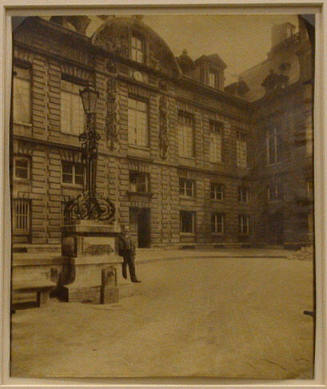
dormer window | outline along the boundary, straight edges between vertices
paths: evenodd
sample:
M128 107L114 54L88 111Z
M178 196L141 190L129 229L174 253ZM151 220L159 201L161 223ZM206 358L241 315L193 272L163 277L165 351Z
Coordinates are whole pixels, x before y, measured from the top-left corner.
M217 72L213 70L210 69L209 71L208 78L208 84L210 87L215 88L217 87Z
M145 61L145 47L144 40L138 35L134 34L132 35L131 44L131 56L132 60L133 60L140 63L144 63Z

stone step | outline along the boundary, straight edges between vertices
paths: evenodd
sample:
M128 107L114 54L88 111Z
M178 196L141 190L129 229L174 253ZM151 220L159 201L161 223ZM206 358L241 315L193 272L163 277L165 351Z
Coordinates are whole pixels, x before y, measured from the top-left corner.
M13 244L13 250L12 248L13 253L51 253L60 255L61 251L61 245L59 244Z

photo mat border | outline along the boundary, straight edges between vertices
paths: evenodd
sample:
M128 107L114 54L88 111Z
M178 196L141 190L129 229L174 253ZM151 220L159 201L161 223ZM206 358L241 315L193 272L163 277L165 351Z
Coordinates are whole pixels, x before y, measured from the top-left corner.
M1 334L0 345L1 354L0 359L0 387L18 387L27 386L40 387L49 386L99 387L144 386L156 388L161 386L200 387L209 385L213 387L233 386L242 386L242 388L261 387L285 387L293 386L307 388L327 388L327 362L326 293L327 276L326 267L326 251L327 233L326 204L327 182L324 172L327 168L327 164L324 152L327 148L326 126L327 122L327 87L326 83L327 65L326 43L327 39L327 0L315 1L295 1L277 0L259 1L255 0L245 1L239 0L230 2L226 0L186 1L182 0L158 1L153 0L143 1L113 0L109 2L104 0L90 2L79 0L73 0L69 6L65 0L25 0L0 0L0 22L3 33L0 45L0 57L1 75L0 88L2 96L0 112L1 121L0 142L1 165L0 172L0 216L1 220L0 229L2 261L0 283L1 318L0 325ZM315 222L315 237L317 296L316 346L315 379L309 380L268 381L222 379L214 378L202 379L198 378L172 379L168 378L156 379L36 379L18 379L9 377L10 315L10 301L9 297L10 283L10 250L11 244L10 224L10 202L8 165L9 149L9 123L11 55L11 16L25 16L33 14L93 14L101 12L108 13L116 12L123 13L167 13L167 11L175 13L204 13L213 12L230 14L245 13L316 13L316 64L314 116L315 127L314 146Z

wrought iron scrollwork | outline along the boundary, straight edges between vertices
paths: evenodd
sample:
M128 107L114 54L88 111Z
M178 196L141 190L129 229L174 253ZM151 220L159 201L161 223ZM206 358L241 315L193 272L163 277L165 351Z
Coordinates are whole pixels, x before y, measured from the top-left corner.
M87 124L85 132L82 133L79 138L81 145L82 161L85 167L86 176L84 183L84 188L83 192L73 199L66 203L64 219L70 223L72 223L78 220L94 220L105 221L112 223L115 217L115 206L110 200L99 195L96 192L97 163L98 155L98 144L101 137L96 131L95 114L95 108L94 106L92 112L86 112L87 120ZM89 90L86 89L80 93L84 93ZM88 89L92 91L94 99L94 90Z
M77 220L93 220L106 221L110 223L114 222L115 216L115 206L108 198L104 198L97 195L97 197L92 196L87 192L83 192L75 198L67 202L65 208L65 220L72 222L74 222Z
M166 96L162 95L160 98L159 109L160 113L159 114L160 125L159 132L159 144L161 157L162 159L166 159L167 157L169 145L168 130L168 101Z
M116 81L115 77L110 77L107 82L107 106L106 127L107 137L110 149L112 150L117 149L119 138L119 100L116 91L117 86L116 85Z

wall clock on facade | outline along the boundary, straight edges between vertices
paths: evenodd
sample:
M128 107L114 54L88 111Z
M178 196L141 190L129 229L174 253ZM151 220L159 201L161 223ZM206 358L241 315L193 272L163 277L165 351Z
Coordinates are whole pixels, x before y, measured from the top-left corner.
M136 72L133 72L133 77L136 81L143 82L144 82L144 78L142 73L138 71L134 71Z

